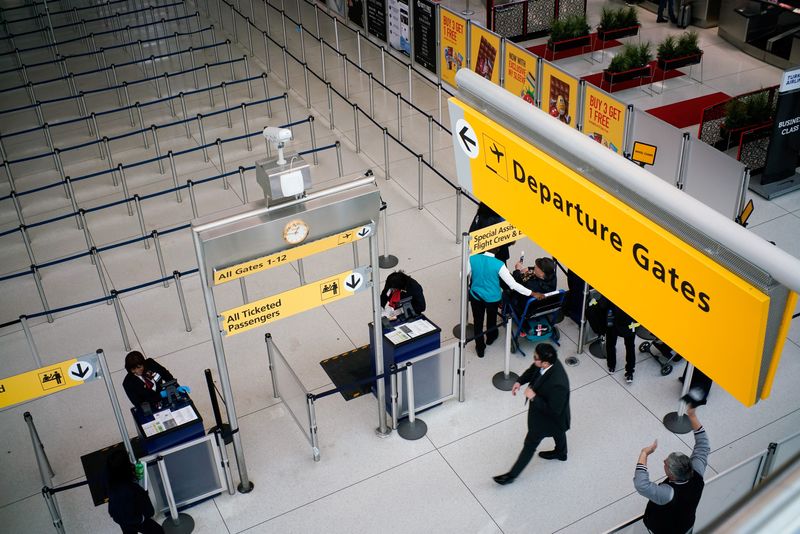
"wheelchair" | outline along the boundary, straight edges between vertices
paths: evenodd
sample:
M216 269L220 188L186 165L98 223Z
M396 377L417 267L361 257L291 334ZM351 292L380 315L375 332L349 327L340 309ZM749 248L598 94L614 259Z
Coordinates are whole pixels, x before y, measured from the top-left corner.
M563 320L563 308L567 294L567 290L559 289L545 295L541 300L531 296L527 299L521 314L517 312L509 295L504 295L503 317L504 321L512 320L511 353L521 352L522 356L526 355L519 342L522 332L527 333L525 338L534 343L546 341L551 341L559 346L560 332L556 324ZM534 327L529 333L527 329L530 323L543 325L547 328L540 328Z

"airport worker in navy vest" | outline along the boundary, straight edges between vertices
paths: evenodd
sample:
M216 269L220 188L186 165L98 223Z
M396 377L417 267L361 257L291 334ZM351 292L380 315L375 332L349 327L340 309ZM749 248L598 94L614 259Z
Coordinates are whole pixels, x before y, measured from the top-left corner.
M527 297L533 295L533 291L515 281L505 264L495 256L497 248L480 254L472 255L469 260L469 266L471 273L471 281L469 291L469 299L473 313L476 350L479 358L484 357L486 344L491 345L498 336L497 327L497 317L498 307L502 299L501 279L513 290ZM487 318L487 327L486 340L484 340L484 318Z
M567 461L567 447L566 432L570 427L571 418L569 405L570 389L568 377L562 364L558 359L556 350L551 344L541 343L535 346L533 365L522 374L511 390L512 395L516 395L522 385L529 384L524 393L525 401L528 405L527 432L522 450L510 471L504 474L493 477L494 481L502 485L510 484L517 478L533 457L537 447L545 437L553 437L556 446L553 450L540 452L539 456L548 460Z
M634 486L639 494L649 499L644 515L643 521L649 532L656 534L684 534L691 533L694 525L696 509L700 500L704 485L703 477L707 464L707 458L710 451L710 445L705 430L696 416L695 407L690 405L686 412L693 429L695 444L690 458L680 452L672 452L664 461L664 470L668 478L659 484L652 482L649 477L647 465L648 456L656 450L657 441L642 449L635 469Z

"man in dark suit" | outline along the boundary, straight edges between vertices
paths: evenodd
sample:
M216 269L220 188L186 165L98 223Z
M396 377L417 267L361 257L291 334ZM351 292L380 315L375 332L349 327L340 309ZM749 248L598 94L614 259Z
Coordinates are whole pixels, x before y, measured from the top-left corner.
M492 478L500 485L510 484L523 470L533 457L539 443L546 437L553 437L555 442L555 450L539 452L539 456L545 459L557 459L563 461L567 460L567 447L566 432L570 427L570 416L569 401L570 389L569 382L565 369L557 357L556 349L551 345L542 343L536 346L533 365L522 374L511 390L514 396L523 384L531 384L523 391L529 405L528 416L528 429L523 448L517 460L509 472Z

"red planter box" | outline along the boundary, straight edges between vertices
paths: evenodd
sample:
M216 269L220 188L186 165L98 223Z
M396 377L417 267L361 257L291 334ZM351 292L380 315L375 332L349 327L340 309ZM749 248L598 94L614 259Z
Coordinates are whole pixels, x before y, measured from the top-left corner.
M634 26L605 30L599 27L597 29L597 39L602 42L619 39L626 37L638 35L640 25L636 25Z

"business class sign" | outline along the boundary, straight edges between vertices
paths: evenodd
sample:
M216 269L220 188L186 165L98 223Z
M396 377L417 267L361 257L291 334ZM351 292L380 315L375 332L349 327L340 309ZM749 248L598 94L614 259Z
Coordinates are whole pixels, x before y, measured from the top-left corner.
M449 103L459 179L461 185L590 283L744 404L751 405L756 401L769 306L768 296L668 231L525 140L453 97Z

